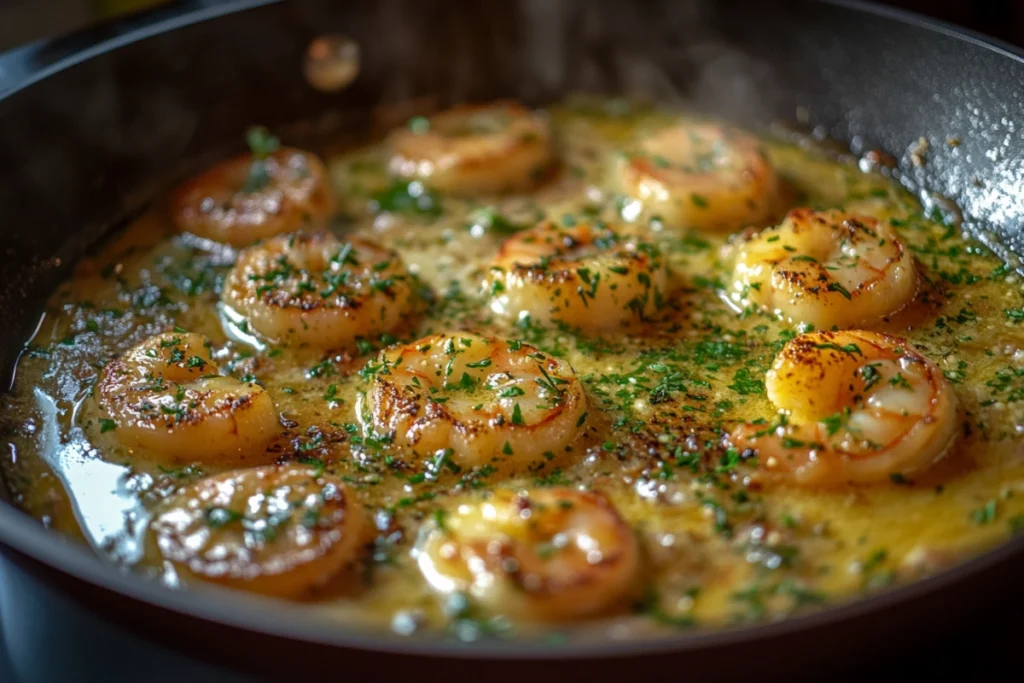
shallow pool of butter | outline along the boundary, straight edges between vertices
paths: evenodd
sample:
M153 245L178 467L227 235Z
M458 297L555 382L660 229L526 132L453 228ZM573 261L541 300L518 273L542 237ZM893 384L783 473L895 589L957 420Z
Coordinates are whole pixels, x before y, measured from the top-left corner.
M826 490L750 486L716 451L719 434L738 422L775 415L763 389L764 372L793 329L762 313L737 313L716 292L727 279L726 235L659 230L656 240L668 256L675 282L667 321L598 338L492 320L480 282L503 236L478 217L497 212L513 225L588 217L629 220L636 207L609 188L608 168L630 139L670 114L585 99L551 108L563 161L558 175L529 195L474 202L439 196L427 210L380 212L373 199L390 189L383 144L322 149L342 203L331 228L340 234L365 233L397 250L428 291L428 311L395 335L407 341L432 331L463 329L526 340L568 360L583 380L591 402L591 426L568 465L510 481L482 471L451 474L436 480L413 476L426 465L368 449L353 440L355 398L363 383L358 371L383 343L369 338L350 354L266 346L220 319L217 291L235 254L173 233L161 201L81 262L72 277L54 294L21 358L4 413L10 447L2 465L15 502L51 530L83 540L108 557L174 583L174 577L149 565L141 543L150 509L174 490L213 468L159 466L144 452L121 449L115 439L88 441L78 413L105 361L151 334L176 326L210 337L220 366L236 377L255 376L273 396L286 425L274 446L283 461L318 461L350 483L372 514L379 532L357 590L326 590L309 601L309 609L336 619L368 621L407 632L416 628L456 629L456 635L513 637L534 628L491 619L451 619L425 587L408 553L421 521L458 496L478 496L493 487L579 485L603 491L616 503L643 543L646 569L632 606L585 627L620 637L768 619L835 604L942 570L1024 531L1024 305L1020 277L934 210L929 212L893 180L858 160L792 134L765 132L765 150L788 184L791 206L838 207L888 220L911 246L926 281L916 303L874 327L909 339L951 379L961 406L962 431L954 451L928 474L878 485Z

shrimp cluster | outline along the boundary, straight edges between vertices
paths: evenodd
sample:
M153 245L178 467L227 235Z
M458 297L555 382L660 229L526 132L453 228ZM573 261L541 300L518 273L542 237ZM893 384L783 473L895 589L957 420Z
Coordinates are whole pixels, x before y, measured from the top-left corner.
M168 332L147 339L104 367L95 390L95 397L102 416L99 421L105 432L111 429L119 441L130 448L141 448L159 459L176 463L259 464L272 461L276 457L265 448L280 430L273 400L260 385L221 375L210 351L210 342L199 334Z
M177 229L217 242L239 247L280 234L319 227L335 210L334 194L324 164L312 153L265 143L263 149L223 161L183 183L170 196L170 213Z
M536 185L547 173L555 161L550 123L544 115L526 109L516 102L500 101L484 105L458 106L430 117L413 119L407 127L393 133L390 140L394 155L391 162L391 171L397 176L420 180L441 192L467 196L522 191Z
M921 279L911 250L892 224L841 210L785 209L789 182L814 206L839 196L812 183L827 161L796 165L797 146L771 146L785 183L755 138L728 126L653 115L636 138L633 108L592 109L578 122L548 115L499 100L414 118L378 147L363 147L330 162L338 195L321 160L259 131L250 133L251 153L221 162L178 187L171 196L170 218L182 238L114 245L110 264L89 264L103 294L55 299L70 319L41 327L39 353L98 361L116 340L178 322L223 325L212 341L177 327L147 339L104 365L73 433L129 457L132 498L131 557L158 568L167 583L209 583L285 599L352 599L347 609L392 611L396 631L434 621L435 603L470 605L488 618L554 623L624 612L643 595L642 611L659 622L769 616L820 591L846 590L804 569L840 565L815 532L827 520L837 537L850 531L841 515L818 520L819 511L856 486L913 482L924 499L961 431L958 399L946 375L907 340L862 329L908 307L886 326L909 325ZM927 333L948 363L968 363L949 350L996 306L980 287L959 299L952 274L948 291L962 311ZM993 404L1017 397L1016 365L976 371ZM764 376L752 377L762 350L781 336L787 340ZM884 511L892 491L860 496ZM860 189L872 185L837 172L835 179ZM926 264L936 273L950 257L936 253ZM1013 514L1003 499L986 519ZM1007 328L1020 323L1018 308L1007 308ZM772 416L757 414L763 388ZM91 382L91 365L74 381ZM119 463L100 463L119 478Z
M353 237L343 242L326 232L300 233L275 238L244 250L227 278L221 297L229 311L247 322L250 329L271 341L326 349L352 347L358 338L371 338L395 329L413 309L413 289L409 275L399 255L368 240Z
M173 566L180 578L207 581L276 597L297 598L327 582L359 559L360 552L367 539L367 524L362 508L342 481L306 466L267 466L226 472L203 479L183 489L162 504L148 529L149 550Z
M391 436L393 444L425 457L448 451L452 462L459 468L490 466L505 471L536 469L563 456L585 425L587 416L587 399L578 376L567 363L522 342L501 340L468 333L442 333L384 350L372 365L373 373L363 423L369 433Z
M647 319L661 308L668 289L668 272L665 260L655 245L635 239L627 239L603 224L577 223L567 226L549 220L505 240L489 271L485 287L491 295L491 311L515 321L526 315L540 323L558 322L586 332L599 332Z
M927 469L947 453L958 431L957 401L950 383L936 366L912 348L906 340L874 332L852 330L839 332L814 332L798 336L785 345L765 378L769 399L782 411L774 422L741 424L730 436L734 446L749 453L756 452L758 465L764 477L806 486L879 483L898 475L911 475Z
M839 211L816 212L810 209L794 209L778 227L766 229L738 246L729 298L739 306L755 305L795 324L809 324L821 329L846 328L876 320L903 307L916 295L917 279L912 255L892 228L870 217L850 215Z
M556 621L590 616L609 611L630 596L640 567L640 553L633 531L603 495L560 487L525 491L498 490L484 500L463 502L424 527L415 551L418 566L430 585L443 596L459 592L491 613L540 621Z
M760 149L756 138L727 127L703 123L679 123L656 132L640 140L637 150L620 157L615 170L617 183L621 191L640 203L648 216L657 217L670 228L730 231L753 225L759 226L776 214L779 205L780 181L774 169Z

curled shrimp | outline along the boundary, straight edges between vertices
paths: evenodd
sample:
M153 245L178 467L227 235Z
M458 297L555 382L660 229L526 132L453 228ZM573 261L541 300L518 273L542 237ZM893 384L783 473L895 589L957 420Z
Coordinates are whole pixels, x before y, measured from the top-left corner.
M232 313L245 319L252 330L271 341L322 348L350 347L361 337L373 337L396 328L413 308L411 279L401 259L396 253L368 240L352 237L343 242L324 231L280 236L242 251L225 283L222 299Z
M335 199L324 164L312 153L285 147L263 155L245 154L220 162L177 187L170 196L170 210L173 222L179 231L186 232L218 242L240 247L277 235L316 226L326 220L334 212Z
M437 334L383 351L372 365L373 375L368 395L368 415L362 417L367 431L393 436L393 444L423 456L432 456L447 449L455 466L462 468L488 465L506 471L536 468L563 455L586 423L587 398L575 371L565 362L544 353L528 344L480 336L470 333Z
M891 477L922 472L943 457L952 445L958 428L956 397L947 379L935 365L913 349L906 340L874 332L853 330L837 332L814 332L798 336L786 344L765 378L768 397L783 413L772 423L740 425L731 435L732 444L740 449L756 451L758 465L765 476L804 485L839 485L847 483L878 483Z
M640 564L639 547L631 529L604 495L565 488L548 488L516 492L500 489L484 500L463 503L425 525L414 553L420 569L431 586L441 594L464 593L473 601L491 612L519 618L552 621L580 618L602 613L622 604L634 589Z
M339 574L347 566L357 561L367 536L365 515L359 503L340 479L305 466L267 466L226 472L205 478L177 492L160 506L148 528L149 551L172 565L181 578L206 581L271 596L289 598L299 597Z
M740 306L753 305L769 311L794 324L805 323L822 329L843 328L874 321L906 305L916 295L917 281L913 258L903 242L890 227L866 216L856 216L837 211L818 212L808 209L794 209L779 226L766 229L738 246L729 298Z
M543 114L531 111L516 102L500 101L484 105L460 105L425 119L419 117L391 135L391 144L394 154L390 165L392 173L399 176L419 179L440 191L458 195L472 195L522 191L535 186L554 162L554 154L550 122Z
M101 417L102 432L110 431L122 443L131 448L139 447L160 458L178 463L205 462L216 464L241 463L247 464L271 461L276 457L265 448L279 430L277 414L272 399L261 386L218 374L218 367L211 355L209 341L199 334L169 332L150 337L104 367L97 384L95 394Z
M564 226L548 220L505 240L489 271L485 287L491 294L491 308L495 313L517 320L527 313L534 320L545 323L555 321L589 332L615 329L650 316L660 308L668 286L668 272L665 260L653 244L626 238L605 226L583 222Z
M617 180L621 190L642 205L645 212L651 217L658 216L667 226L675 228L731 231L751 225L759 225L775 214L779 203L780 183L776 172L763 153L754 137L721 125L681 123L651 134L640 141L637 150L620 158L616 168Z

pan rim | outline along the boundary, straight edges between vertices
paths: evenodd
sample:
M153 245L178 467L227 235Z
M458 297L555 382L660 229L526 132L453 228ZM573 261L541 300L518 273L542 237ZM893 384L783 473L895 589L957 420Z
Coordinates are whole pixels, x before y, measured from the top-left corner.
M301 607L215 588L200 587L178 592L134 573L120 571L86 547L50 531L10 503L0 500L0 548L78 581L143 604L200 621L295 642L385 654L476 660L522 659L529 660L610 659L642 655L677 654L734 646L754 640L769 640L855 618L922 599L1024 554L1024 537L1016 538L936 575L897 588L777 622L753 624L724 629L683 631L647 640L620 640L605 638L579 643L569 642L550 647L532 640L499 640L464 643L439 637L409 638L383 631L362 631L358 626L315 617ZM234 0L216 4L197 2L191 7L119 20L104 28L112 34L106 37L92 28L72 35L88 44L90 35L102 36L83 48L65 54L36 69L26 71L15 85L0 89L1 101L40 81L90 59L150 37L237 12L277 4L283 0ZM906 11L857 0L816 0L826 4L916 27L969 43L1024 64L1024 50L966 29ZM6 59L29 60L57 42L46 39L0 56L0 77Z
M233 0L212 4L196 0L184 3L184 7L160 7L76 31L66 35L43 39L0 53L0 102L39 82L93 58L148 38L226 15L282 2L284 0ZM15 84L4 84L12 72ZM52 59L45 55L54 51L60 55ZM79 43L85 44L80 49L68 48ZM34 60L42 63L37 66L30 65Z

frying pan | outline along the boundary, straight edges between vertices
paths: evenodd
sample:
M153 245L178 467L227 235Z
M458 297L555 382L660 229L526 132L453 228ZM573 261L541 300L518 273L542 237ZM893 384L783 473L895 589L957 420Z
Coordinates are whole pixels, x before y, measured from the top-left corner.
M440 104L510 95L541 105L573 91L646 95L757 127L783 121L835 140L855 154L878 148L896 160L887 173L942 211L959 206L967 229L1015 265L1024 249L1024 61L1020 52L956 29L867 4L839 2L619 2L612 0L508 0L498 3L404 0L353 3L242 0L225 2L187 2L5 55L0 63L0 214L4 223L0 275L0 362L9 375L43 301L84 251L154 198L160 188L218 155L238 150L245 127L256 122L303 141L364 133L374 124L376 108L430 95ZM0 502L0 549L18 573L111 623L209 661L275 678L369 675L385 680L430 672L502 680L622 677L716 679L790 677L795 665L845 662L897 643L904 647L1000 599L1016 596L1024 565L1024 538L1014 541L935 577L874 597L781 622L712 632L682 631L640 643L603 638L572 638L558 645L530 640L460 643L430 635L400 637L315 618L299 608L209 589L177 593L110 566L86 548L56 536L5 500ZM361 75L337 94L315 91L300 76L304 51L312 38L337 32L361 46ZM924 161L908 151L923 137L929 145Z

